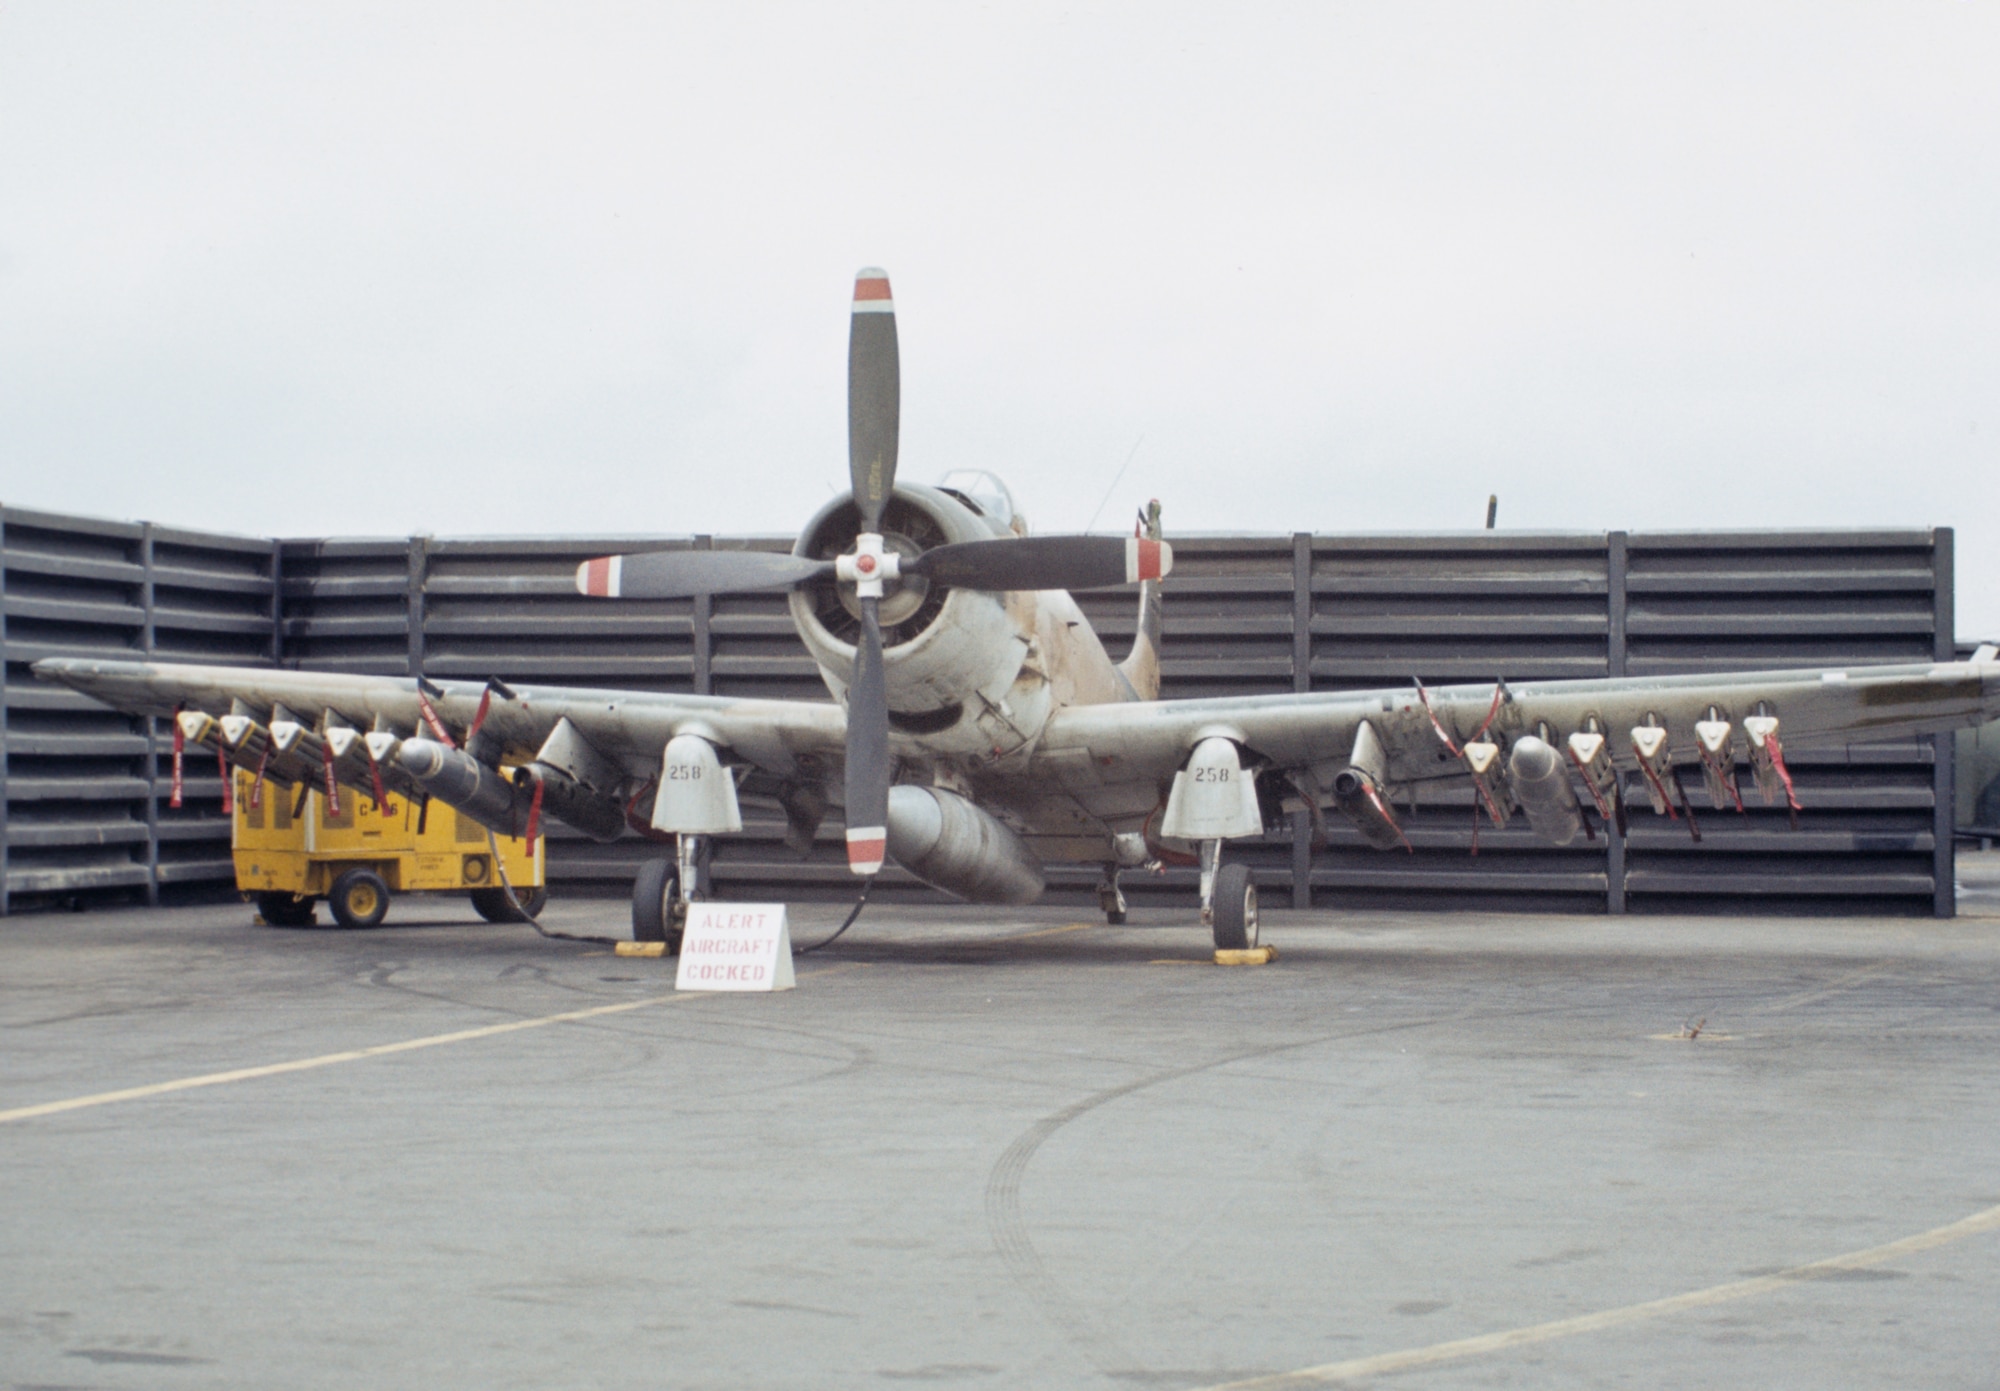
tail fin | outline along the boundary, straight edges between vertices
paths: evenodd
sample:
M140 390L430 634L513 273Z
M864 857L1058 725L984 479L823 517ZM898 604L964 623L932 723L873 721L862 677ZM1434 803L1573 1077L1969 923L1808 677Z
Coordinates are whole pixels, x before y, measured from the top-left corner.
M1161 580L1149 580L1141 584L1138 624L1131 653L1118 668L1139 700L1158 699L1160 687L1160 660L1163 614ZM1154 498L1139 516L1136 532L1145 538L1156 541L1163 539L1160 502Z

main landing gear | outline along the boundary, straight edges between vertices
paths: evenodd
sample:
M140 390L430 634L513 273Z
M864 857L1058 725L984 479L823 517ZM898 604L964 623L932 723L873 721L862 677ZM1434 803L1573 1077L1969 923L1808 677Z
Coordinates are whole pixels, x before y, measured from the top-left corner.
M678 955L689 905L699 897L699 856L703 837L691 834L677 835L675 860L655 859L642 865L635 879L632 906L632 923L635 942L665 942L668 955Z
M1119 883L1120 866L1108 863L1104 867L1097 889L1098 901L1107 923L1114 926L1126 924L1128 905Z
M1218 951L1247 949L1257 947L1259 930L1256 890L1245 865L1221 863L1222 840L1213 839L1200 842L1202 922L1211 927L1214 944Z

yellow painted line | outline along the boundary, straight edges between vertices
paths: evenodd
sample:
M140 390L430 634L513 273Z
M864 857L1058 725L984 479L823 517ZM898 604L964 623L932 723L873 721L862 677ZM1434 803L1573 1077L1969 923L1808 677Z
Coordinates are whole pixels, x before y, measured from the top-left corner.
M564 1012L253 1067L235 1069L9 1109L0 1112L1 1124L197 1089L308 1071L357 1061L490 1038L565 1023L588 1020L697 999L712 999L716 996L676 993ZM854 966L837 966L810 973L814 978L849 970Z
M1094 929L1098 924L1085 922L1044 929L1018 934L1008 938L1007 940L1023 940L1040 937Z
M1435 1365L1632 1324L1748 1298L1845 1271L1867 1268L2000 1229L2000 1204L1959 1220L1897 1241L1760 1276L1623 1307L1500 1332L1220 1384L1201 1391L1236 1391L1329 1384Z

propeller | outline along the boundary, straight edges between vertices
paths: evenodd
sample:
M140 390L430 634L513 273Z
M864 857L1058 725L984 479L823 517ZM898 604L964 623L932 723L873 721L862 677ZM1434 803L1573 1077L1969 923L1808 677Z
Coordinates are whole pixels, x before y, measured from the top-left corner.
M1170 568L1171 547L1139 537L1048 536L945 544L908 559L887 551L878 558L886 579L916 575L946 586L995 591L1042 589L1083 590L1117 586L1160 577ZM674 550L601 557L586 562L579 568L578 589L588 596L665 599L788 588L838 572L839 562L771 552Z
M870 268L857 273L851 319L849 354L849 458L852 494L862 519L854 553L836 561L837 573L854 583L862 613L854 676L848 695L845 816L850 871L866 877L880 872L886 855L886 819L890 780L887 702L879 608L886 578L893 575L897 562L884 548L880 525L894 485L899 433L900 369L893 301L886 272Z
M1005 537L944 544L909 559L886 547L881 525L895 486L900 414L900 364L894 307L886 271L869 267L856 276L851 319L848 373L850 488L861 522L853 550L831 561L766 552L671 550L598 557L578 566L576 586L585 596L675 598L794 587L829 575L853 587L860 607L860 628L847 708L846 813L850 869L861 876L879 873L886 854L886 816L891 773L887 698L879 604L888 586L907 574L949 587L994 591L1104 588L1164 577L1172 567L1171 548L1151 539L1085 536Z

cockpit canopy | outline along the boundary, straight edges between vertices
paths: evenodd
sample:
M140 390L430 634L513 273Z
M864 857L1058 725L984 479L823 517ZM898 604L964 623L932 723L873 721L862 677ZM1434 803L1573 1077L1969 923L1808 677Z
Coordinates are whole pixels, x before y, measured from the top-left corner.
M1017 510L1010 492L1004 483L994 474L985 470L961 469L948 472L936 486L941 490L955 495L1002 529L1025 535L1028 529L1026 519Z

